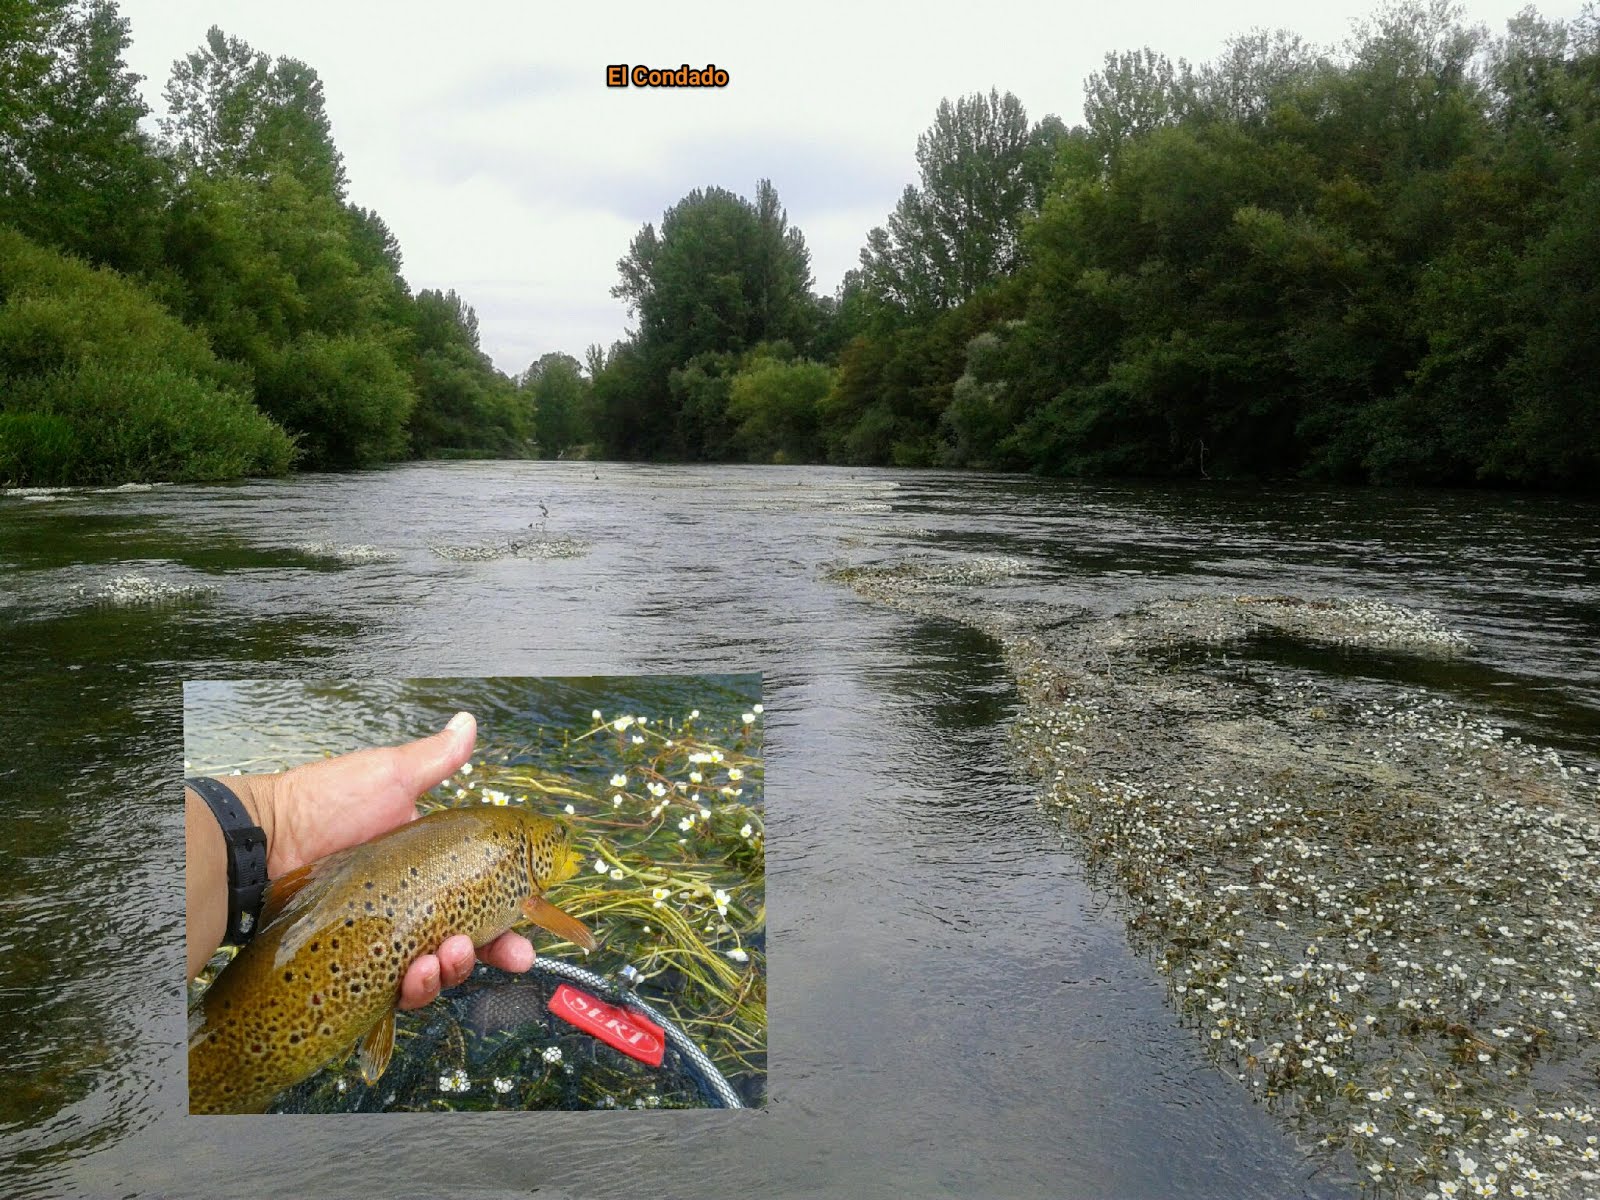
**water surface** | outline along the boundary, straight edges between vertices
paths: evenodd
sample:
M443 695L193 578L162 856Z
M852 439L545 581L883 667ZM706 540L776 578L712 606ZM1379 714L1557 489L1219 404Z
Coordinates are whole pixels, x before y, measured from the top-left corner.
M1434 669L1351 655L1336 666L1350 687L1432 687L1520 734L1592 763L1600 738L1600 507L1566 500L1468 494L1077 485L1012 477L811 468L687 468L528 463L431 465L220 486L0 498L0 666L15 752L0 762L7 828L0 842L0 1018L9 1069L0 1118L9 1194L254 1195L264 1177L297 1195L392 1194L658 1196L1327 1196L1351 1194L1207 1061L1165 1005L1158 975L1125 948L1121 914L1035 814L1028 788L1010 772L1004 729L1017 703L992 643L967 630L876 607L822 578L828 564L1005 553L1032 569L989 586L1063 611L1115 612L1152 597L1216 591L1366 596L1433 609L1479 645L1469 660ZM747 673L765 674L770 954L770 1108L749 1114L533 1114L523 1118L194 1119L183 1115L180 778L183 679Z

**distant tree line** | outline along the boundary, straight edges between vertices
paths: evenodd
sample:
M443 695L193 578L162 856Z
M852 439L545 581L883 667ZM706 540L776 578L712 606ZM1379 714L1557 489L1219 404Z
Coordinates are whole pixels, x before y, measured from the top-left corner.
M639 236L618 269L639 328L605 356L595 377L596 435L609 455L978 467L1048 473L1590 487L1600 480L1600 22L1592 5L1570 26L1524 10L1498 39L1461 24L1456 8L1434 0L1386 7L1335 56L1284 32L1237 36L1216 62L1196 68L1147 50L1110 55L1086 84L1084 124L1069 129L1053 116L1031 126L1015 96L993 92L942 103L916 150L920 171L833 299L811 299L805 249L764 182L753 205L716 189L692 193Z
M626 339L578 358L550 353L509 379L481 351L475 312L455 291L409 292L396 240L378 214L351 204L316 72L295 58L272 58L213 28L199 49L174 65L158 137L140 129L146 111L123 59L129 31L110 0L0 0L0 483L120 482L360 466L420 456L564 454L649 459L954 466L1058 473L1594 488L1600 477L1600 20L1592 4L1571 24L1521 12L1498 38L1464 24L1446 0L1392 2L1334 53L1284 32L1244 34L1199 68L1146 49L1114 54L1086 81L1083 124L1030 120L1015 96L995 90L942 102L917 145L918 172L834 296L815 296L808 247L767 179L748 198L715 186L692 191L631 240L614 290L635 323Z

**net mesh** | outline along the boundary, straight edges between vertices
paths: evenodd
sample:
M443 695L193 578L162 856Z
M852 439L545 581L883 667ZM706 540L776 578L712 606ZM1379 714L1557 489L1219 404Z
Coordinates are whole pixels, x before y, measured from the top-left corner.
M479 963L470 978L422 1010L397 1014L395 1053L381 1078L371 1087L364 1082L353 1054L279 1096L270 1110L277 1113L643 1108L697 1108L721 1106L713 1083L694 1061L669 1043L659 1068L632 1058L554 1015L548 1005L562 979L537 967L525 975L511 975ZM744 1104L761 1103L759 1079L730 1080Z

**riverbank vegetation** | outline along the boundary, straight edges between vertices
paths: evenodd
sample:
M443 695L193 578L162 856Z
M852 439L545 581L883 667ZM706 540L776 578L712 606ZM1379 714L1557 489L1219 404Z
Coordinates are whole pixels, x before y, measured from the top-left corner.
M814 295L809 250L768 179L748 198L716 185L694 189L631 240L614 290L636 322L627 339L583 355L547 354L512 380L480 350L475 313L456 292L409 292L397 241L377 213L351 204L315 70L293 58L272 58L216 30L172 71L159 136L140 128L147 111L122 60L129 30L111 3L51 0L0 18L0 390L0 484L215 477L287 468L334 468L427 456L588 454L615 458L952 466L1048 473L1593 488L1600 464L1600 18L1591 4L1570 24L1523 11L1499 34L1467 25L1445 0L1405 0L1382 9L1337 49L1318 48L1285 31L1237 35L1214 61L1196 66L1147 49L1112 54L1085 83L1082 123L1030 119L1015 96L996 90L944 101L917 147L918 173L834 296ZM193 335L187 357L130 356L120 334L135 309ZM116 397L117 435L93 428L103 394ZM138 446L170 448L176 422L186 453L141 458Z

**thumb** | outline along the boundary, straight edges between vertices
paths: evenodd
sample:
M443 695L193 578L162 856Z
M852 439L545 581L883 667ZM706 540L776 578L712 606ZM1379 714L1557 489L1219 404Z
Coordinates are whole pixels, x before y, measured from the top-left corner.
M394 748L394 752L398 757L396 767L411 795L419 795L455 773L469 758L476 742L476 721L470 713L458 712L440 733Z

